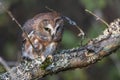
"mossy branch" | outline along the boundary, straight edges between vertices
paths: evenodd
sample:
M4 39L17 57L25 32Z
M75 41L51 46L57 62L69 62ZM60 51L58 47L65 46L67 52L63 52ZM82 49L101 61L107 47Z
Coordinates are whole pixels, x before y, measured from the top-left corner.
M85 45L81 47L65 50L63 50L59 53L55 53L57 54L53 55L53 61L49 61L49 59L48 59L43 63L41 65L41 59L39 58L36 59L31 61L25 61L27 60L21 61L21 62L18 66L14 67L9 71L0 75L0 79L3 80L30 80L35 78L41 78L47 75L72 69L79 68L83 68L92 64L95 63L100 60L104 57L110 54L114 51L118 49L120 45L120 19L117 19L108 26L103 32L104 33L98 36L98 37L93 39L90 41Z

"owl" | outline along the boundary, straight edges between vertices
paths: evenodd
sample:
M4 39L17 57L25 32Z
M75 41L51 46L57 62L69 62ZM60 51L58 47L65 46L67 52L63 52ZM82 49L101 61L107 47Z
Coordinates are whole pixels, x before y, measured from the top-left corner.
M56 12L50 12L46 13L41 13L37 15L31 19L30 19L24 24L23 29L28 35L29 39L29 41L27 37L26 39L25 33L22 34L23 40L22 55L22 57L29 59L34 59L39 57L44 61L48 56L53 54L56 50L58 46L61 41L63 32L63 27L64 21L60 14ZM30 42L31 40L31 44Z

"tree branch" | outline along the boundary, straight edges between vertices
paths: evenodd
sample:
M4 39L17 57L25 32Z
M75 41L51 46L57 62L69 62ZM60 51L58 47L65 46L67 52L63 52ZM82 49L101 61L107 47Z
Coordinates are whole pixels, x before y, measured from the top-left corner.
M23 60L18 66L14 67L9 71L0 75L0 79L5 80L30 80L35 78L41 78L47 75L63 71L71 69L79 68L83 68L94 63L95 63L100 60L104 57L110 54L114 51L118 49L120 45L120 19L118 19L113 22L104 30L102 35L100 35L96 38L95 38L87 43L87 44L81 47L65 50L63 50L60 52L54 55L53 54L53 59L51 62L48 58L44 63L41 64L41 60L40 58L34 59L36 60L29 61Z

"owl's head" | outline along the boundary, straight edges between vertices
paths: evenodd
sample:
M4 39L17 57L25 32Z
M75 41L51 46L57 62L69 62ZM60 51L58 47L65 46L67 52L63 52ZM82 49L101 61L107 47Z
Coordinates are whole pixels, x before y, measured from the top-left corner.
M59 40L61 38L63 29L63 19L59 13L55 12L50 12L48 13L43 13L39 14L33 18L35 21L37 25L36 26L38 27L35 27L35 30L39 31L40 33L47 36L51 38L51 40Z
M51 40L52 40L56 41L61 40L63 29L63 23L64 21L60 14L56 12L51 12L47 13L41 13L37 15L32 19L28 20L25 24L23 28L24 28L24 29L28 34L32 31L34 31L39 35L43 37L47 37Z

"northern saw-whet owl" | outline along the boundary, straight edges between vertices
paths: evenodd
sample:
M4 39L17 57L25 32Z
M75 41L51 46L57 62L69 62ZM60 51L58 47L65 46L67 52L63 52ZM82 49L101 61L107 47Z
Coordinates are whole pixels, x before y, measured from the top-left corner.
M31 19L26 22L23 27L23 30L27 33L28 33L29 40L26 37L24 33L22 35L24 39L23 42L22 53L22 57L30 59L34 59L40 57L44 61L48 56L53 54L58 46L58 45L61 41L63 32L63 23L64 21L60 14L56 12L49 12L47 13L41 13L37 15ZM31 43L29 42L30 39ZM32 42L32 46L31 44Z

